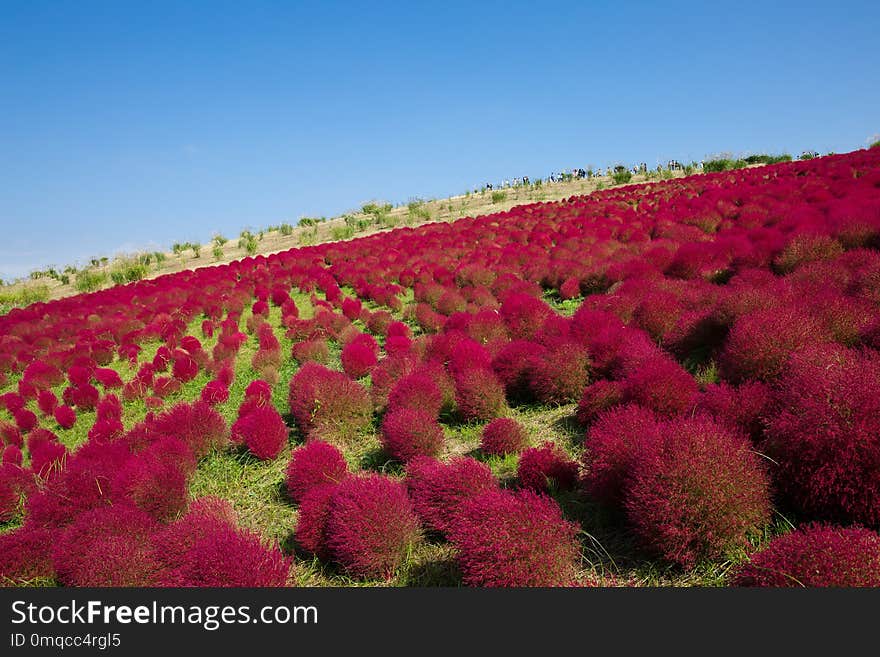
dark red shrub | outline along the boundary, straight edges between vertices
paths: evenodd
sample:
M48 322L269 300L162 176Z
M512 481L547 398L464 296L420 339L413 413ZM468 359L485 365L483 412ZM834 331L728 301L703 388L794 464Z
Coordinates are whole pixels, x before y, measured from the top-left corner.
M16 411L13 415L17 426L22 433L26 433L38 426L38 419L35 413L26 408L23 408Z
M520 486L541 492L560 491L574 489L578 476L578 464L570 459L560 447L551 441L546 441L539 447L528 448L520 455L517 471Z
M420 525L403 483L378 475L348 477L338 485L330 501L325 532L327 549L332 559L353 575L368 578L389 578L402 563L411 547L420 540Z
M229 430L223 417L209 405L202 401L190 403L179 403L168 410L148 420L149 429L157 434L174 436L182 440L192 451L196 458L200 459L213 449L222 448L228 440Z
M807 348L793 357L773 393L773 404L767 415L765 452L779 464L774 470L776 485L787 501L806 517L834 522L845 525L856 523L880 528L880 383L880 358L835 346Z
M55 574L52 559L52 547L56 537L51 530L32 527L20 527L11 531L0 534L0 586L28 586L39 580L52 580Z
M188 483L186 474L177 464L168 459L164 459L151 450L144 454L140 454L132 458L128 462L119 472L114 482L114 491L116 499L125 499L135 506L161 521L167 521L174 518L185 509L188 498Z
M96 368L93 374L95 380L106 389L114 389L123 387L123 382L118 372L115 370L108 368Z
M639 453L652 450L660 435L660 429L657 417L651 410L633 404L611 408L599 415L587 434L583 459L585 488L592 497L609 506L618 507L621 503L636 458Z
M404 407L399 408L390 408L385 415L382 423L381 440L384 450L392 457L405 463L417 456L437 456L442 450L445 444L443 431L435 416L426 411Z
M223 382L215 379L208 382L202 390L200 394L200 399L206 403L213 405L225 403L229 398L229 389Z
M303 364L310 361L325 364L329 359L329 350L326 340L322 339L309 339L294 344L292 348L292 358L300 364Z
M515 420L507 418L496 418L487 424L482 430L480 449L484 454L501 456L520 452L526 448L528 440L524 427Z
M231 438L233 442L246 445L252 454L262 460L271 460L276 458L287 444L288 436L288 429L280 415L273 406L265 406L257 408L238 418L231 428Z
M54 419L61 428L66 429L72 428L76 422L76 413L74 409L69 406L63 405L56 407L53 412Z
M771 381L781 374L789 357L803 347L825 341L821 328L812 317L795 308L778 306L751 312L737 319L731 329L719 362L722 375L729 381L736 383L748 380Z
M533 337L553 311L545 302L531 295L519 293L514 293L506 296L499 311L507 326L511 337L515 339L529 339Z
M506 408L504 389L500 382L491 370L485 369L468 369L455 377L455 395L457 411L465 421L478 420L490 420L502 414Z
M747 547L749 536L760 529L769 519L770 509L768 478L763 462L743 435L737 434L705 417L671 420L660 427L661 437L651 449L644 449L635 454L630 479L624 494L624 504L630 524L644 546L668 561L689 567L703 561L720 559L732 549Z
M0 461L4 464L11 464L21 466L23 459L23 455L20 448L15 445L7 445L2 451L2 458Z
M290 409L299 429L307 436L325 439L332 442L340 441L345 442L351 441L356 433L366 428L370 424L372 413L372 404L366 389L343 374L314 363L307 363L290 379L289 400Z
M309 488L301 498L294 538L299 548L324 560L330 558L326 542L326 528L332 499L338 487L338 483L323 483Z
M406 466L406 483L416 512L427 527L442 534L448 532L463 501L484 491L497 489L498 485L488 466L470 457L459 456L451 459L445 464L429 457L415 457Z
M593 423L602 412L623 402L624 394L624 386L622 382L603 380L595 382L585 388L578 403L576 418L580 424L587 426Z
M807 526L791 533L775 538L759 551L751 556L750 561L737 570L733 578L733 584L739 586L780 587L880 587L880 535L867 529L859 528L846 528L818 524Z
M39 410L45 415L48 416L52 415L59 404L57 396L50 390L43 390L38 393L37 401Z
M636 403L648 408L665 417L671 417L684 413L692 408L699 390L696 381L684 368L671 358L657 358L649 359L629 375L623 383L623 402Z
M590 370L590 363L586 348L576 344L568 342L550 349L540 357L534 359L530 374L530 386L537 399L546 404L559 404L571 402L580 398L588 382Z
M54 435L49 432L34 431L28 438L28 449L31 461L31 468L35 474L44 479L48 479L60 472L68 453L66 447L57 441Z
M331 444L318 440L312 440L293 451L291 458L286 469L286 486L289 496L296 502L301 502L306 494L313 488L330 483L338 483L349 474L346 462L341 452Z
M469 586L489 587L566 586L573 583L580 554L577 525L563 519L560 508L552 499L528 490L513 492L509 491L489 490L467 499L461 503L448 537L458 550L457 561L462 571L464 583Z
M748 382L736 387L723 383L708 385L698 398L697 410L707 413L726 426L743 432L757 440L761 438L764 426L763 420L768 411L771 400L771 390L768 385L760 382Z
M161 566L154 553L152 540L159 528L158 523L143 511L124 505L101 506L78 516L55 543L53 550L53 561L59 583L68 586L152 586L156 584Z
M378 347L372 336L362 334L347 344L341 351L341 360L344 372L354 379L360 378L367 375L378 364Z
M394 387L389 395L388 402L388 409L395 409L408 408L422 411L435 418L439 416L443 403L443 394L434 379L425 372L418 370L401 378Z

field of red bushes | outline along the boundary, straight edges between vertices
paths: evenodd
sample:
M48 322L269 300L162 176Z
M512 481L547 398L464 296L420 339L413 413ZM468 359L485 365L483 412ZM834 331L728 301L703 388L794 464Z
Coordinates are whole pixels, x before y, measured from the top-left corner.
M880 148L808 160L617 188L555 202L251 258L13 310L0 320L0 583L8 585L119 586L262 586L351 584L510 586L626 585L681 583L744 586L880 586Z

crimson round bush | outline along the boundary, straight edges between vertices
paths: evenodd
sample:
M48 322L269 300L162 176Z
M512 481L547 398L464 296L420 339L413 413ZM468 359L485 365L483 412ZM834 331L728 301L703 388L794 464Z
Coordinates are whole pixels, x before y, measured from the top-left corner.
M229 436L229 429L223 417L212 406L200 400L190 403L182 402L156 416L148 416L147 423L151 431L158 435L170 435L181 439L188 445L197 458L202 458L212 450L220 448L227 443Z
M99 507L81 514L74 521L58 538L53 547L53 562L59 583L69 586L92 587L115 586L119 587L142 586L154 586L158 581L161 566L154 549L153 540L160 527L159 523L147 513L133 507L121 504Z
M231 507L223 500L205 498L195 501L186 515L161 529L154 540L162 568L157 585L176 587L281 587L288 584L293 560L284 556L277 545L269 545L256 533L237 527Z
M417 456L437 456L443 449L445 442L442 428L431 413L410 408L389 409L383 418L380 439L385 450L390 456L405 463Z
M518 453L527 447L527 435L522 425L515 420L508 418L496 418L487 424L482 430L480 449L484 454L502 456L507 454Z
M517 470L517 477L521 486L541 492L562 491L574 488L578 477L578 464L570 459L561 447L551 441L546 441L540 446L527 449L520 455Z
M748 439L705 417L669 420L661 425L660 440L650 449L644 449L635 454L630 479L625 489L623 501L629 523L645 548L666 560L686 568L701 562L720 559L735 549L747 547L749 538L770 519L769 479L762 460L752 449Z
M506 407L504 388L491 370L479 368L462 371L454 378L456 407L461 417L466 421L477 420L490 420L501 415Z
M595 499L614 508L620 507L637 455L644 451L651 450L660 437L660 422L653 411L634 404L630 404L610 409L600 414L586 435L585 450L582 460L584 471L583 481L586 491Z
M368 578L389 578L403 562L410 549L421 539L420 523L403 483L378 475L348 477L338 485L330 500L325 531L327 549L332 559L354 576Z
M590 362L587 349L576 343L564 342L535 359L530 374L530 386L536 398L546 404L571 402L579 399L588 383L590 370Z
M454 522L458 509L463 501L484 491L496 489L498 485L489 467L470 457L459 456L451 458L446 464L429 457L416 457L407 464L406 473L406 483L415 511L427 527L443 534L447 533Z
M401 378L390 392L388 399L388 409L408 408L423 411L435 417L439 416L444 401L442 391L433 378L429 376L427 372L418 370Z
M24 526L0 534L0 586L22 586L31 585L40 581L45 582L54 579L55 573L52 557L54 534L50 529Z
M294 450L286 469L286 488L291 498L296 502L301 502L303 498L312 488L329 483L338 483L349 474L346 462L342 454L335 446L320 440L311 440L301 447Z
M795 508L802 517L845 525L860 524L875 528L880 527L880 356L827 345L806 349L792 358L785 373L774 390L771 410L767 413L766 440L762 448L779 465L773 470L775 484L787 504Z
M759 551L752 555L749 561L737 570L732 579L732 583L737 586L764 587L880 587L880 535L868 529L857 527L842 527L824 524L813 524L775 538Z
M583 425L587 426L593 423L602 412L623 402L624 388L621 382L602 379L591 384L584 389L578 402L577 410L575 415L578 422Z
M119 499L126 499L133 505L161 521L171 520L185 508L188 498L188 478L185 472L175 463L148 450L146 454L138 455L130 459L118 472L113 485Z
M290 379L289 400L290 409L299 429L307 436L334 442L350 442L354 434L369 426L372 416L372 404L369 394L364 387L341 372L336 372L316 363L308 362Z
M563 518L560 507L550 498L529 490L512 491L490 490L463 501L449 534L449 539L457 550L457 562L462 572L463 581L467 586L488 587L516 587L565 586L573 584L580 556L579 527Z
M232 440L237 443L246 445L248 449L253 455L262 460L271 460L276 458L287 444L288 436L288 429L279 413L271 406L264 406L253 410L237 419L231 430Z
M661 416L672 417L683 413L691 409L699 391L696 381L684 368L671 358L659 357L649 359L631 373L623 382L623 401L635 403L653 410Z
M341 354L341 360L344 372L354 379L360 378L367 375L377 363L378 346L373 338L367 334L361 334L343 347Z
M301 496L294 536L297 546L306 552L314 555L324 560L330 559L326 542L326 527L332 498L336 491L338 483L323 483L311 487Z

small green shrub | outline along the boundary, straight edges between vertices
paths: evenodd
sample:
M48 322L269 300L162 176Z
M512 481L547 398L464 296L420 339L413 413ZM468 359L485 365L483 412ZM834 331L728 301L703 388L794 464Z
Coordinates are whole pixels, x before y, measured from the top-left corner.
M290 236L293 231L293 226L286 222L281 223L278 229L282 236Z
M505 191L493 191L491 195L491 203L496 204L503 202L506 196Z
M79 292L84 293L92 292L101 288L107 281L108 277L105 272L96 271L93 269L86 269L77 273L75 280L75 287Z
M224 251L221 245L215 244L212 249L212 254L215 260L219 260L223 258Z
M632 172L625 168L617 169L613 172L612 177L612 182L615 184L624 184L629 183L632 179Z

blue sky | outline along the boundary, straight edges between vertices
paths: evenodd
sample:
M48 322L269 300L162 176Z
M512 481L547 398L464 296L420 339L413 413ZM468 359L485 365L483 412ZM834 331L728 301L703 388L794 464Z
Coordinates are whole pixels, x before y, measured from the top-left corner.
M339 213L376 198L395 202L460 193L488 181L522 175L539 176L575 166L699 159L716 153L847 151L863 147L880 129L880 10L877 3L699 2L419 3L0 2L0 278L23 275L34 268L189 240L207 241L215 230L232 237L242 228Z

